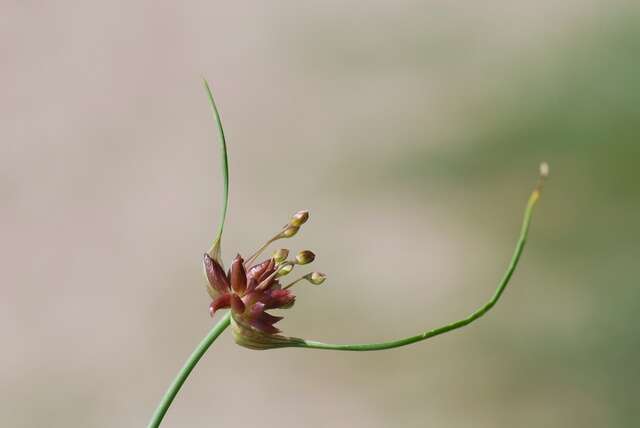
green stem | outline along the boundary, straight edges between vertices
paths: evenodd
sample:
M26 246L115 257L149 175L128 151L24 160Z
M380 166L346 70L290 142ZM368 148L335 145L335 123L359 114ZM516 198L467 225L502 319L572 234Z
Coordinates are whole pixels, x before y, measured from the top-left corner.
M180 389L195 366L208 349L217 338L230 324L230 312L228 312L211 330L194 351L183 366L158 405L147 428L155 428L159 427L166 413Z
M353 351L372 351L389 349L404 346L425 340L463 327L470 324L484 315L497 303L507 286L515 270L524 248L527 237L533 209L540 196L540 187L542 183L541 181L538 186L533 192L528 201L519 238L514 253L506 271L493 296L486 304L465 318L447 325L413 336L387 342L363 344L329 344L320 342L303 340L289 346L297 347L330 350Z
M208 253L213 258L222 266L221 259L221 238L223 233L224 225L228 208L229 182L229 175L228 156L225 135L219 112L214 99L213 94L206 79L204 79L204 84L218 131L218 140L220 149L221 165L221 169L223 182L222 205L219 224L216 237Z
M521 257L527 238L533 210L540 196L542 179L539 184L529 198L525 212L520 234L515 250L507 269L492 298L483 306L465 318L447 325L413 336L387 342L363 344L330 344L313 341L300 340L289 343L286 347L295 347L330 350L355 351L372 351L389 349L404 346L428 339L463 327L470 324L483 316L493 308L504 292L514 272ZM165 415L177 394L195 366L217 338L230 324L231 313L229 311L212 329L191 355L178 374L160 402L147 428L158 428Z

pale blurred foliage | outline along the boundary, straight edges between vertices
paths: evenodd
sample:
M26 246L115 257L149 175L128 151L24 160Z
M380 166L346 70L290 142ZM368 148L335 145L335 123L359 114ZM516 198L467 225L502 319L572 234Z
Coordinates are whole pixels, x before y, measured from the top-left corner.
M636 426L640 349L635 318L640 308L638 253L640 94L640 17L637 2L606 1L372 2L323 2L4 2L0 16L1 87L0 108L0 227L3 279L0 287L0 425L8 427L143 427L173 375L211 325L199 262L215 231L220 200L219 164L214 127L200 78L211 78L227 131L231 158L231 207L223 247L226 258L251 251L301 208L311 209L312 219L290 245L292 250L311 248L319 255L314 266L330 275L323 287L299 287L298 302L282 324L287 333L312 339L341 342L382 340L418 332L462 317L489 298L511 254L525 201L541 160L550 162L552 175L535 218L524 260L503 300L488 317L462 331L399 350L365 354L298 350L250 351L237 347L225 333L195 370L165 419L166 427L426 427Z

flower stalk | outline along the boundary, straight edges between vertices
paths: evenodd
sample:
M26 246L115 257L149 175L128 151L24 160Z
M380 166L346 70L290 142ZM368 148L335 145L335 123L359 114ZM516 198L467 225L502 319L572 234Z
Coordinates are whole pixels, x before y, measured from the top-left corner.
M159 427L165 415L182 386L196 365L207 351L211 345L218 337L230 324L230 312L227 312L211 330L208 335L204 338L185 363L162 398L151 419L148 428L155 428Z
M352 351L371 351L391 349L408 345L428 339L466 326L470 324L483 316L493 308L504 292L516 268L522 254L527 238L533 210L539 199L542 186L548 167L544 162L541 166L540 181L532 193L527 203L520 235L513 255L505 273L491 299L484 305L467 317L452 323L412 336L400 339L377 343L359 344L331 344L305 340L300 343L293 343L289 346L296 347L329 350Z
M180 389L198 362L221 333L231 324L235 342L247 348L260 350L289 347L345 351L373 351L391 349L412 344L465 327L482 317L494 307L502 296L514 273L525 247L534 208L540 197L543 184L549 173L549 166L545 163L540 165L539 180L528 200L518 240L513 254L505 272L490 300L467 317L449 324L408 337L384 342L359 344L331 344L280 335L280 331L272 325L282 319L264 311L271 309L288 309L294 304L295 298L288 289L303 280L315 285L322 284L326 278L325 274L318 272L309 272L283 287L279 282L280 278L290 273L294 267L311 263L316 257L314 253L308 250L299 251L294 260L288 260L289 249L278 249L269 259L253 265L254 261L276 240L290 238L297 234L302 225L309 219L308 211L298 211L281 230L244 261L240 255L235 258L229 271L224 271L221 255L221 240L228 204L229 177L227 147L219 113L209 86L205 79L204 83L216 122L222 159L223 199L221 218L216 237L210 249L204 256L204 269L208 280L207 289L212 299L210 310L213 315L217 310L225 308L230 309L211 330L188 359L163 397L147 427L157 428Z

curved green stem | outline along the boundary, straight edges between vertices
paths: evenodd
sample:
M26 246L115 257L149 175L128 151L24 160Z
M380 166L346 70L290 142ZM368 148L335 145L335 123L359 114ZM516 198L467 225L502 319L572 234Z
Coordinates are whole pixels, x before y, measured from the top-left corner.
M194 351L185 363L163 397L155 411L151 420L147 428L155 428L159 427L167 411L180 389L195 366L211 345L217 338L230 324L230 312L228 312L211 330Z
M493 296L486 304L465 318L447 325L416 335L396 340L378 343L360 344L329 344L320 342L304 340L290 344L290 346L297 347L330 350L353 351L372 351L389 349L404 346L425 340L463 327L470 324L484 315L497 303L507 286L515 270L524 248L527 237L533 209L540 196L540 191L541 181L529 198L526 208L523 222L519 238L514 253L506 271Z
M208 253L208 254L222 266L221 255L221 239L228 207L229 183L229 178L228 157L225 134L223 129L219 112L209 85L206 79L204 79L204 84L208 97L214 118L217 126L221 160L221 169L223 182L222 206L219 224L216 237Z

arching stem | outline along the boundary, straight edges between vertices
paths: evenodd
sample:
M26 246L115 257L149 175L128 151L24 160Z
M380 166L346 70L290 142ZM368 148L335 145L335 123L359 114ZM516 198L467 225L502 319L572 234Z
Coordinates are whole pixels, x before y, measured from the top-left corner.
M534 207L539 198L542 185L546 174L541 174L541 179L529 199L526 207L522 226L519 238L514 253L506 271L493 296L486 304L465 318L447 325L412 336L396 340L378 343L358 344L330 344L314 341L304 340L292 343L290 347L295 347L330 350L351 351L371 351L384 350L404 346L425 340L463 327L468 325L480 318L490 311L500 298L505 290L518 264L526 242L529 228Z
M181 369L164 395L155 411L151 420L148 425L148 428L155 428L159 427L165 415L171 404L193 369L219 335L229 326L231 313L227 312L224 316L212 329L193 352Z

